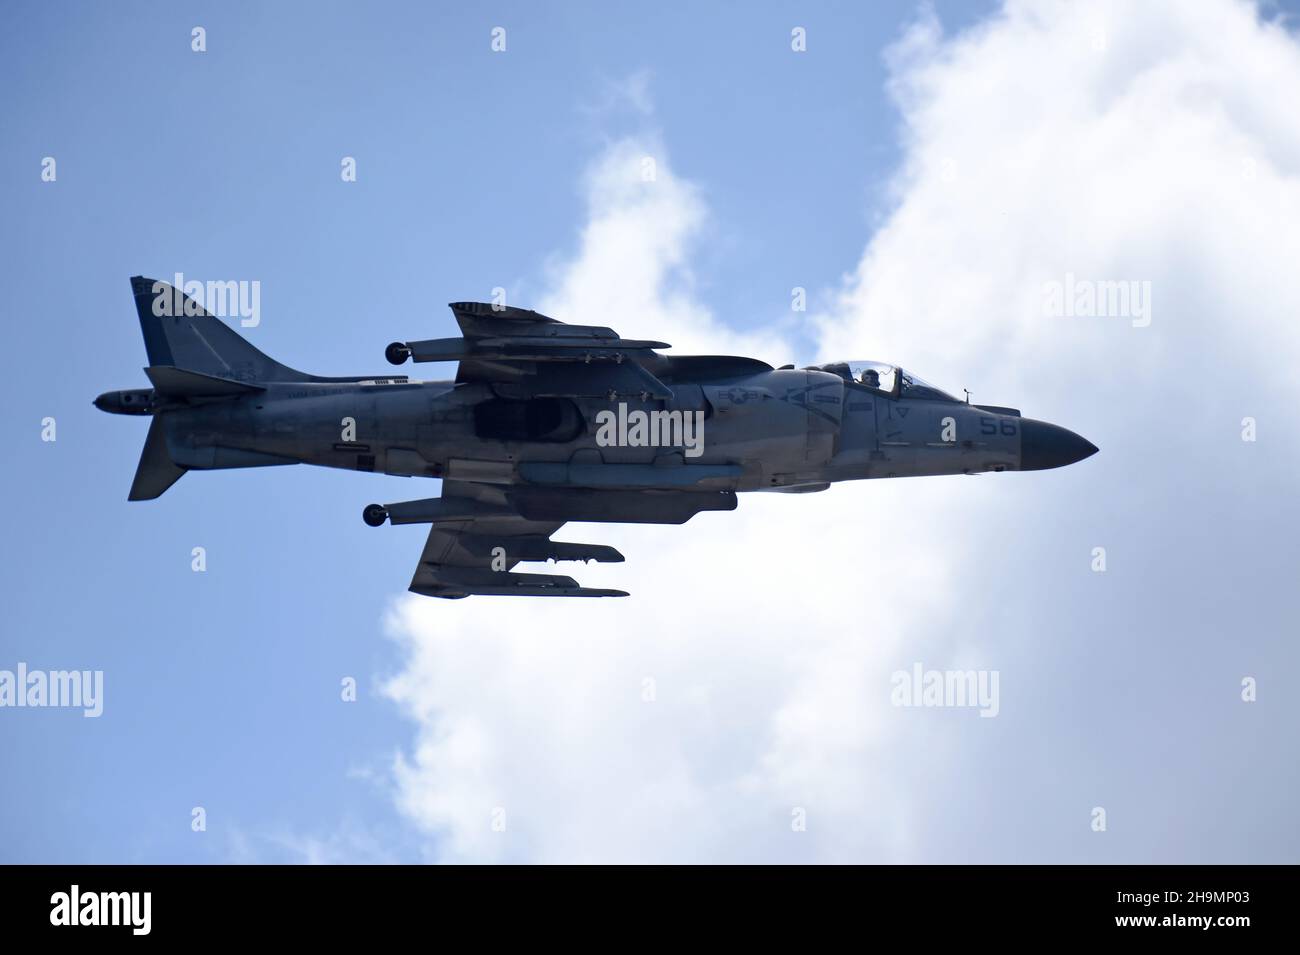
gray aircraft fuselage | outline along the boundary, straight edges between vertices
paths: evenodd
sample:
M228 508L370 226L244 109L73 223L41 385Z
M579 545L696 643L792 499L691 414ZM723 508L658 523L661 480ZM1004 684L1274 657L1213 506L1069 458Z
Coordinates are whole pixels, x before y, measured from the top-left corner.
M731 510L740 491L814 492L842 480L1046 469L1074 463L1098 449L1065 428L1021 417L1016 409L965 403L890 364L842 361L799 369L736 356L668 356L663 342L626 339L608 327L566 324L532 311L473 302L451 303L462 337L391 343L386 352L389 362L458 362L455 381L413 381L406 377L328 378L302 373L269 358L188 296L167 283L136 276L131 285L150 363L145 370L154 388L104 393L94 403L104 411L153 417L128 499L156 499L188 471L300 464L443 479L441 496L363 508L369 525L424 523L431 528L409 589L425 595L621 596L623 591L584 587L568 576L513 572L518 563L560 560L622 561L612 546L552 540L565 522L681 524L704 510Z
M680 466L738 466L738 473L721 473L689 486L737 490L817 490L832 482L857 479L1043 469L1071 463L1096 451L1087 441L1057 426L1019 417L1014 411L937 398L890 397L827 371L780 369L709 383L678 386L671 401L535 398L519 402L496 399L488 384L375 379L373 383L265 383L265 392L169 411L164 425L174 461L185 468L203 469L297 463L401 475L441 477L505 484L519 482L530 464L562 465L585 458L593 465L651 465L667 456ZM635 433L601 446L596 416L607 410L631 419L665 412L696 416L698 455L686 457L676 420L659 418L659 444L638 446ZM632 486L671 486L672 471L660 467L666 483L654 485L654 471L634 472Z

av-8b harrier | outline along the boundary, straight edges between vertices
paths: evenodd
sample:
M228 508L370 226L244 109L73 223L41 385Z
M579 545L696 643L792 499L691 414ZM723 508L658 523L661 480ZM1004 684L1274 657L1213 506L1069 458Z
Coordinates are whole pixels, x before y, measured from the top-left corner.
M901 368L871 361L776 368L746 356L662 356L663 342L625 339L608 327L569 325L529 310L469 302L450 305L463 337L393 343L385 351L389 362L459 362L454 381L413 381L405 377L321 377L296 371L269 358L170 284L135 276L131 281L148 356L151 388L105 393L94 404L111 413L153 416L128 500L156 499L188 471L298 464L442 479L441 497L365 507L366 524L431 524L410 591L452 599L471 595L626 596L624 591L582 587L569 576L513 572L519 562L625 559L610 546L552 541L551 536L566 522L682 524L700 512L735 509L741 491L814 492L844 480L1046 469L1074 463L1096 452L1094 444L1059 426L1022 417L1016 409L961 402Z

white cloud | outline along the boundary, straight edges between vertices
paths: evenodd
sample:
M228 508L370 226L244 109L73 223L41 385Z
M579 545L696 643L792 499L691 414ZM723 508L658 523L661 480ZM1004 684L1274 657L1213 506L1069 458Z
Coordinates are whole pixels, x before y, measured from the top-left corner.
M1295 397L1295 379L1260 342L1296 351L1298 323L1283 319L1300 307L1300 288L1282 280L1300 243L1300 123L1278 94L1300 78L1297 43L1280 29L1258 23L1251 7L1240 3L1162 4L1017 2L991 24L947 41L930 18L913 27L893 53L893 90L905 120L906 162L896 184L899 205L869 248L838 310L824 319L823 338L830 353L869 339L887 354L904 356L929 378L970 387L986 402L1026 393L1049 396L1056 408L1082 384L1110 395L1161 386L1176 368L1229 366L1273 377ZM1148 280L1153 286L1153 324L1140 330L1124 320L1047 319L1043 314L1043 285L1069 274L1089 280ZM1208 398L1198 376L1190 375L1184 397L1198 403Z
M397 600L386 625L407 660L387 692L416 724L416 742L395 767L400 808L430 835L430 857L448 860L882 860L1031 858L1051 847L1087 859L1070 839L1093 793L1050 789L1079 768L1059 761L1060 738L1031 735L1068 712L1034 711L1004 676L1002 716L896 710L889 705L889 672L913 663L1010 669L1043 660L1045 612L1091 579L1052 577L1050 537L1020 531L1067 520L1086 481L1108 473L1131 497L1161 492L1166 466L1146 475L1125 470L872 482L812 496L746 495L736 513L703 515L681 528L566 526L558 538L611 542L628 554L628 564L578 567L582 583L631 589L632 598L594 601ZM1079 430L1123 462L1122 448L1173 427L1168 445L1191 444L1171 416L1220 414L1229 441L1240 401L1295 396L1295 321L1300 295L1290 277L1300 238L1300 126L1281 92L1300 87L1297 44L1238 3L1014 4L987 25L951 40L925 19L891 52L893 86L905 124L905 160L896 182L897 208L872 240L833 313L819 317L821 355L897 359L940 385L972 387L978 401L1011 403ZM697 190L674 175L660 144L626 141L613 145L588 175L589 217L574 258L557 265L542 311L695 350L773 357L794 351L761 329L729 330L693 297L689 262L707 215ZM1117 319L1048 318L1042 314L1042 284L1070 273L1082 278L1151 280L1155 304L1150 328ZM638 180L644 155L657 158L656 182ZM1011 571L1031 569L1040 594L1020 586ZM790 831L795 807L808 810L808 832ZM654 679L656 701L642 702L644 678ZM491 828L496 807L505 809L505 832ZM1039 796L1030 814L1014 800ZM1042 807L1064 801L1061 820Z
M224 850L223 862L239 865L268 864L321 865L356 864L393 864L399 861L392 847L392 841L374 832L351 818L347 818L332 831L319 833L286 829L258 830L249 831L235 826L228 830L222 843Z
M674 174L665 148L656 136L612 143L586 173L587 222L582 230L576 255L552 264L551 289L537 305L539 310L574 323L610 325L629 337L668 341L678 353L786 354L790 349L779 337L762 329L736 329L720 323L693 295L694 278L688 261L708 217L697 187Z
M863 843L831 836L825 813L852 810L854 800L880 801L868 756L883 741L893 649L926 605L926 590L947 585L950 571L943 558L890 560L881 547L863 548L900 533L903 494L887 489L871 497L872 523L845 530L867 514L863 495L749 496L735 513L701 515L682 528L569 525L557 538L611 542L630 556L627 564L579 566L574 573L586 584L631 589L630 599L594 601L398 601L387 626L410 657L388 690L421 727L415 750L399 760L396 773L401 807L432 834L437 858L573 860L763 858L765 850L751 838L765 832L777 854L851 853ZM688 259L706 216L696 190L674 174L660 145L626 140L610 147L586 177L590 209L575 258L555 268L554 290L538 308L577 323L609 323L626 334L668 339L679 353L789 354L792 347L766 332L723 327L692 295ZM890 612L868 620L859 601L861 584L890 595ZM810 832L796 835L789 826L794 807L808 809ZM656 156L656 181L641 181L641 159ZM867 849L887 849L893 840L869 833ZM490 826L496 808L505 809L505 834ZM655 701L642 701L647 678L653 681Z

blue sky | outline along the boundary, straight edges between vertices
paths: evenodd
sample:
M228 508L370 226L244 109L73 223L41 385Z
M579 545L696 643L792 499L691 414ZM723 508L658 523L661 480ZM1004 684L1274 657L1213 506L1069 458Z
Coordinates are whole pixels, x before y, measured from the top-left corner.
M958 550L951 525L901 526L897 567L827 562L801 620L813 631L926 603L928 561L945 569L945 608L910 624L937 661L979 659L1036 687L996 722L1006 736L973 740L969 725L906 730L892 751L847 747L873 781L843 780L790 759L761 818L788 818L783 787L802 777L844 827L836 793L874 794L901 814L878 835L842 839L854 859L1017 861L1044 851L1086 861L1296 860L1294 704L1245 710L1232 690L1243 673L1265 672L1276 694L1296 662L1289 604L1296 555L1275 531L1295 528L1294 445L1235 441L1238 418L1289 398L1287 384L1253 379L1259 356L1295 345L1256 328L1217 354L1219 319L1252 302L1267 319L1290 302L1257 275L1249 298L1233 283L1191 278L1210 244L1173 256L1175 227L1140 167L1113 170L1114 182L1135 183L1130 222L1066 211L1064 272L1151 277L1205 308L1198 321L1142 339L1093 326L1049 339L999 327L974 268L997 290L1001 272L970 250L998 248L998 216L1034 216L1004 204L929 217L917 172L936 156L978 169L953 143L969 141L952 74L969 66L998 90L998 43L1030 49L1035 17L988 22L993 4L498 4L472 11L431 5L19 4L0 43L2 250L9 293L5 488L10 507L0 667L103 669L106 712L0 711L0 861L163 862L565 858L541 833L491 853L464 832L448 762L419 756L457 727L475 726L510 763L520 728L555 700L503 693L493 678L532 658L553 688L610 650L603 639L545 647L550 628L632 630L645 605L536 611L485 600L403 602L420 536L368 529L358 518L364 503L433 495L433 482L303 468L189 475L157 502L125 502L145 430L142 420L104 416L89 404L100 391L143 386L144 353L126 279L135 274L259 280L262 318L246 337L282 363L320 374L383 373L386 342L455 334L446 304L508 288L512 303L571 302L591 260L584 229L608 214L592 185L608 157L642 145L660 152L668 203L631 226L672 231L686 208L680 257L656 274L656 302L692 302L714 337L774 336L790 354L756 354L770 361L879 357L913 364L926 378L1075 427L1103 447L1092 471L1028 482L840 488L824 502L781 510L796 548L863 512L875 493L897 516L928 502L959 515L981 507ZM806 720L779 688L804 665L799 635L745 616L738 597L734 628L754 638L712 644L707 660L646 645L626 673L654 664L725 705L703 752L677 748L701 697L648 738L700 789L716 766L771 766L748 731L763 724L769 744L798 726L856 726L852 701ZM1095 79L1098 98L1137 82L1148 51L1170 58L1210 29L1190 15L1183 25L1112 24L1115 72ZM1271 197L1293 201L1296 132L1264 114L1241 120L1241 139L1278 147L1259 155L1263 179L1237 226L1254 238ZM1186 378L1178 361L1207 353L1244 386L1247 411L1218 395L1170 435L1159 399ZM575 789L600 765L585 732L537 723L540 745ZM1144 834L1088 843L1087 812L1107 798L1143 807ZM969 800L938 798L946 773L917 766L955 753L997 778ZM825 842L790 850L738 829L715 858L843 858ZM862 326L863 303L896 304L913 293L944 320ZM572 677L580 727L613 719L591 675ZM643 836L610 849L622 860L655 857L650 826L634 813L609 825ZM1014 827L1019 816L1057 833L1055 811L1084 819L1080 834L1038 840ZM717 666L753 655L776 663L737 686ZM1021 149L1027 186L1071 180ZM737 581L724 572L715 592L691 591L684 605L726 605ZM1105 579L1085 569L1097 537L1120 552ZM661 593L669 549L627 589ZM631 337L664 337L630 311L607 322ZM1102 372L1095 392L1066 386L1081 357ZM695 552L729 539L725 523L701 519ZM1204 801L1169 808L1167 830L1150 820L1190 784ZM529 648L491 641L537 617ZM1253 740L1243 763L1201 765L1207 750L1238 753ZM1018 103L1026 128L1060 111ZM791 287L809 289L809 314L790 313ZM1215 90L1230 108L1262 88ZM791 27L807 27L809 52L790 52ZM358 702L339 701L342 677L359 680ZM745 580L785 573L776 554ZM341 157L357 158L358 182L340 181ZM491 52L489 30L507 28L507 52ZM207 549L207 572L190 571L192 547ZM40 181L43 156L57 159L57 182ZM208 831L191 832L193 806L207 809ZM207 52L190 50L193 26L206 28ZM57 442L39 440L44 417L57 419ZM950 284L974 312L937 294ZM519 792L504 775L485 790Z

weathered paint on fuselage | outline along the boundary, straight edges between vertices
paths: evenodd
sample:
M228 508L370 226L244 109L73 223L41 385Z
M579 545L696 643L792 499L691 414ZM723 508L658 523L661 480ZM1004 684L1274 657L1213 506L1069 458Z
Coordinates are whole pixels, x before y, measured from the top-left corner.
M518 466L527 462L657 466L655 473L624 468L641 487L678 467L733 466L726 476L710 476L698 486L743 490L814 490L829 482L870 478L969 473L1017 469L1020 456L1020 418L959 402L886 396L822 370L780 369L722 381L672 383L674 398L667 402L612 401L597 399L531 399L531 407L497 398L487 384L447 382L267 383L262 393L169 411L165 418L167 445L176 464L194 469L301 463L348 469L500 483L525 483ZM681 447L600 446L597 414L622 405L629 411L670 411L703 416L699 456L686 457Z

